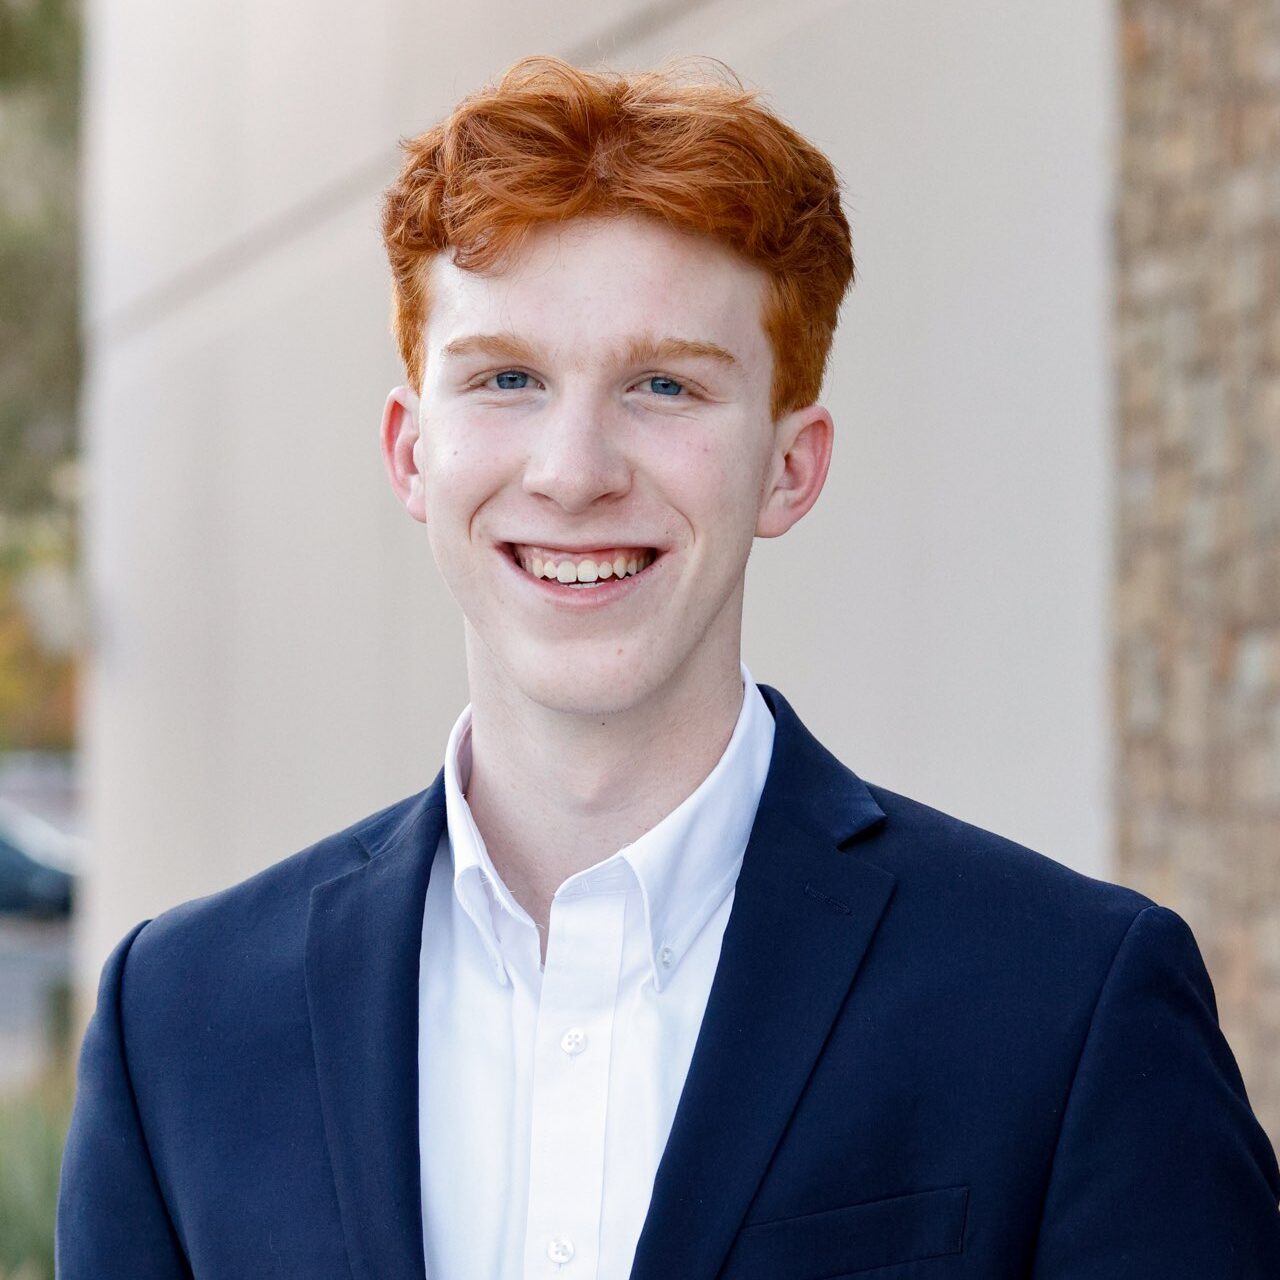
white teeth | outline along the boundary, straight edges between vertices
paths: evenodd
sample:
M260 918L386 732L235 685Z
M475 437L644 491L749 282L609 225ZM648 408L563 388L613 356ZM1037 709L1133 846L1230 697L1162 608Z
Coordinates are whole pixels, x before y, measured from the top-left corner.
M516 562L534 577L544 577L567 585L588 584L612 577L629 577L649 567L655 560L655 552L635 554L619 552L610 560L596 561L590 558L574 559L544 559L541 553L532 553L523 548L515 547Z
M638 555L619 553L611 560L597 560L590 558L575 560L556 560L515 548L516 558L520 566L537 578L547 578L567 585L591 584L614 577L633 576L648 566L655 557L653 552L645 552Z

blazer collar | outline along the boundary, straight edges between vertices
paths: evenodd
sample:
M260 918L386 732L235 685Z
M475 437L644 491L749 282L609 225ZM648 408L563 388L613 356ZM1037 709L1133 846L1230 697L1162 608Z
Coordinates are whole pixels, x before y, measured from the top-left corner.
M429 789L358 825L351 833L369 859L354 870L316 886L311 893L306 939L305 981L322 1115L349 1260L354 1280L425 1280L418 1142L418 974L424 904L428 880L445 817L442 769Z
M692 1062L656 1179L632 1274L633 1280L711 1280L719 1269L891 896L895 878L846 848L885 816L864 783L822 747L775 688L758 686L775 718L774 751L740 872L720 957ZM305 977L321 1106L350 1263L356 1280L424 1280L418 1139L418 975L425 892L445 819L444 769L428 789L360 823L350 834L368 857L358 868L312 889L306 940Z
M632 1280L713 1280L723 1263L891 897L896 878L848 847L883 822L885 815L864 783L816 741L776 689L761 685L776 722L774 754L743 861L713 983L688 1074L656 1179L632 1269Z

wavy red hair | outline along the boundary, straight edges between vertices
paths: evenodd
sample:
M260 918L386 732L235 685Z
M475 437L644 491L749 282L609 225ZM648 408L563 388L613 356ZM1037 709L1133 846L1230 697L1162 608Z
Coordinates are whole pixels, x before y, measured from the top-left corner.
M521 58L496 83L464 98L445 120L425 132L400 141L404 156L400 174L383 196L382 232L393 275L392 327L410 384L420 392L424 361L422 338L427 309L426 266L431 256L449 247L458 268L499 271L532 226L588 215L648 214L680 230L708 235L763 269L770 281L761 319L774 356L771 407L774 418L818 400L842 299L855 278L850 229L840 203L840 181L830 162L819 150L765 107L722 62L690 58L683 65L712 63L729 77L682 77L682 61L636 74L585 70L550 55Z

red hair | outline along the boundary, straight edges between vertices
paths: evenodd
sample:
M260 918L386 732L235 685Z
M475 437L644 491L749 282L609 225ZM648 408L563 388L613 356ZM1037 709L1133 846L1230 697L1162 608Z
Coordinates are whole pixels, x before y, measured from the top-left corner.
M649 214L678 229L707 235L764 270L770 282L761 319L774 356L771 408L774 417L817 401L843 297L854 279L854 264L849 226L840 204L840 181L827 157L759 102L725 66L731 80L682 81L677 66L634 74L583 70L553 56L530 56L517 61L496 83L464 98L447 118L422 134L401 141L404 158L399 176L383 196L382 232L394 280L392 327L411 386L421 389L428 260L449 246L460 269L499 270L532 226L587 215Z

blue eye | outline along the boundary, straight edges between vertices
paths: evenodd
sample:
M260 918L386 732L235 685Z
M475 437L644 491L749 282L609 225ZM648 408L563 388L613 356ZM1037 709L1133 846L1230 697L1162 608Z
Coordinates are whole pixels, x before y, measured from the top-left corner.
M655 376L647 380L651 388L656 394L668 396L678 396L683 388L683 384L663 376Z
M501 371L494 376L500 389L509 390L523 389L528 385L529 374L514 370ZM516 381L503 381L512 379Z

